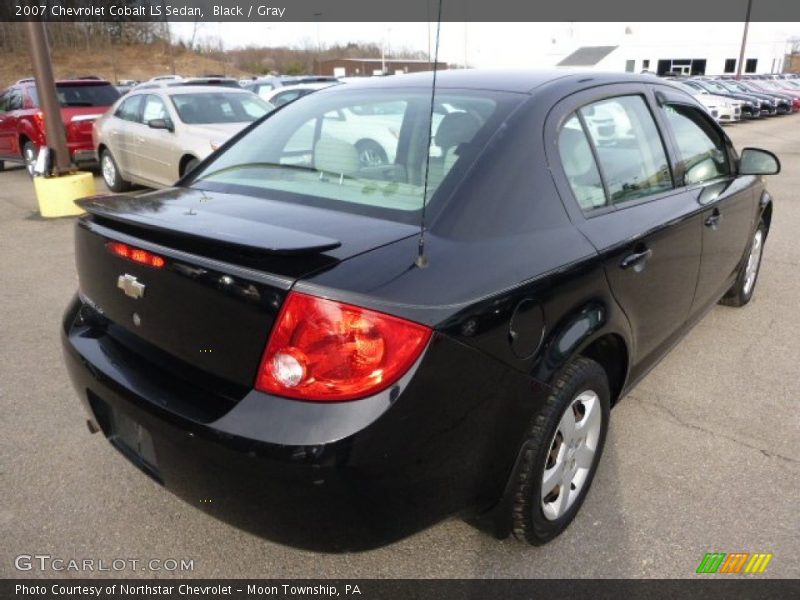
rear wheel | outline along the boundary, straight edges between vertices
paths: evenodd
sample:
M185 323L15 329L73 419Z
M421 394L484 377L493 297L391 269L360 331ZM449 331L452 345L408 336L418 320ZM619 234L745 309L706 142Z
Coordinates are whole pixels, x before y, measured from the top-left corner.
M123 192L128 191L131 187L130 183L124 180L121 175L118 167L111 153L108 149L104 149L101 153L100 162L102 175L106 185L111 191L118 192Z
M26 141L23 145L23 156L26 168L30 176L33 178L38 149L34 143L30 141Z
M0 171L3 171L5 169L5 165L4 161L0 160Z
M181 173L181 177L189 173L195 169L199 165L200 161L196 157L188 160L185 164L183 169Z
M752 238L747 259L741 267L736 280L731 288L720 301L721 304L729 306L740 307L748 303L752 298L758 278L766 235L766 225L761 221Z
M368 139L359 141L355 146L358 152L360 165L363 167L382 166L388 163L388 158L386 153L382 146L373 140Z
M534 419L522 449L520 467L515 477L512 510L513 533L516 537L533 545L542 545L562 533L575 517L588 492L602 453L609 419L610 394L607 376L603 368L595 361L585 358L579 358L567 366L555 380L553 389L540 412Z

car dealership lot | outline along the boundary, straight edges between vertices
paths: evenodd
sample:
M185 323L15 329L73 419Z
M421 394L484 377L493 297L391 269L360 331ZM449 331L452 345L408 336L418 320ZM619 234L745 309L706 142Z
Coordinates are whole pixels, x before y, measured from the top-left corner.
M0 320L0 487L5 493L0 508L0 523L4 536L0 558L0 576L41 575L40 571L16 572L13 559L19 554L44 554L67 559L193 559L194 571L175 574L203 577L691 577L705 552L772 552L774 556L764 576L799 577L800 519L796 499L800 491L800 420L797 416L800 345L800 248L796 242L800 221L800 117L790 116L737 124L726 129L738 147L759 146L777 152L785 171L768 184L775 198L775 211L758 288L752 303L743 309L716 308L613 412L606 453L584 508L566 533L549 545L534 549L509 539L500 543L455 518L381 550L349 555L321 555L276 545L233 529L169 495L124 460L99 435L89 436L83 413L63 367L58 332L61 314L76 286L72 242L72 219L44 220L37 216L32 186L21 168L0 173L0 270L3 308ZM125 570L117 575L166 576L170 573ZM86 575L49 571L45 575Z

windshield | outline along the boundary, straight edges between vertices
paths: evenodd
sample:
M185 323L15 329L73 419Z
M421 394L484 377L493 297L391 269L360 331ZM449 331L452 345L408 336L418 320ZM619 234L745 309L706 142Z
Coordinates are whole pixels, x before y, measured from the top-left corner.
M93 85L72 85L56 84L56 92L57 98L61 107L106 107L112 105L120 96L120 92L113 86L109 84ZM38 94L36 88L30 88L30 95L35 106L39 106Z
M700 84L708 90L725 95L730 92L724 87L718 83L713 81L707 81L705 80Z
M681 90L691 95L696 96L701 94L701 91L693 87L681 82L674 82Z
M314 93L312 99L291 103L278 110L239 140L193 177L192 187L222 191L232 191L414 223L422 204L426 166L428 162L428 199L432 197L450 173L460 170L459 166L475 158L501 117L500 102L506 95L493 92L473 91L461 93L448 90L437 93L432 124L433 137L428 145L431 96L426 90L346 90L339 87Z
M187 124L217 124L251 122L263 116L272 110L272 105L256 96L249 93L211 92L188 94L175 94L171 98L181 121Z

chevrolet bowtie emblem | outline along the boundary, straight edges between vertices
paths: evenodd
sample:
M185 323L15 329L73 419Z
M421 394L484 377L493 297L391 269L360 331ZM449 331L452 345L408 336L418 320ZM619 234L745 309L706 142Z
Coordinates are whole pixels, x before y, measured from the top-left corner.
M118 276L117 287L123 291L128 296L135 299L138 299L144 296L145 289L145 285L139 282L136 277L128 274Z

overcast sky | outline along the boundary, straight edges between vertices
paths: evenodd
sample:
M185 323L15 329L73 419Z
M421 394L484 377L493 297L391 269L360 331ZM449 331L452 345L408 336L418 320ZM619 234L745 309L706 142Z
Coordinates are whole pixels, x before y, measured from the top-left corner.
M447 62L463 64L465 60L473 67L521 67L548 64L545 57L566 46L616 44L626 40L633 43L645 41L652 43L667 42L678 50L682 45L695 47L700 39L710 43L740 43L743 27L742 23L467 23L443 23L441 27L440 59ZM283 46L311 46L353 42L386 43L388 57L393 50L404 49L428 51L429 30L433 44L437 24L416 23L205 23L200 25L198 39L221 39L224 48L229 49L250 45ZM748 40L754 43L784 44L792 36L800 37L800 23L751 23ZM191 38L193 23L172 23L173 33L181 39Z

